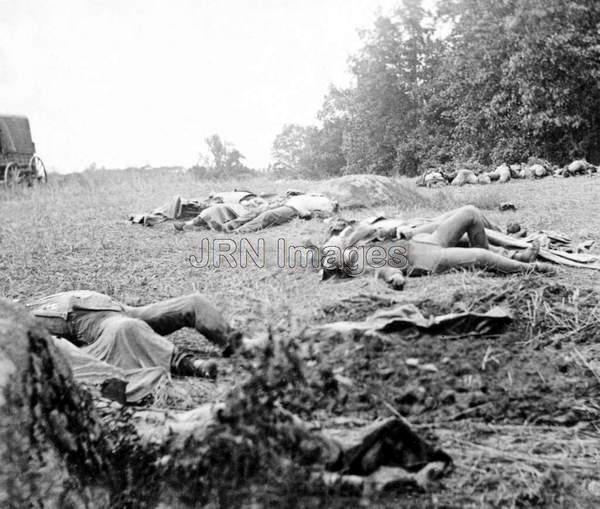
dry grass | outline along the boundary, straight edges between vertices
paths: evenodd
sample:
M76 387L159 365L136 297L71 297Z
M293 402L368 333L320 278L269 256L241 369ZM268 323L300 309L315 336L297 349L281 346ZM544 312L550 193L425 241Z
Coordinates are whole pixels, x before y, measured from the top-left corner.
M85 288L101 291L133 305L199 290L211 296L226 316L250 334L264 333L267 327L290 336L307 325L337 318L325 311L339 301L363 294L404 301L451 303L457 293L475 290L491 295L511 284L518 286L521 278L500 278L477 272L463 272L411 280L401 295L373 279L359 279L337 283L320 283L317 273L306 269L279 269L274 262L274 245L279 237L299 245L307 237L321 239L326 226L320 221L296 221L247 238L264 238L268 253L266 267L195 269L187 262L190 255L197 254L202 238L216 239L220 235L209 232L175 233L170 223L148 228L127 224L128 213L148 211L174 195L193 197L236 187L269 193L288 188L311 189L311 181L274 181L263 177L240 182L203 182L184 175L129 174L120 172L79 175L68 179L51 179L46 187L0 193L0 295L19 300L65 290ZM586 485L598 473L598 445L594 446L594 428L537 427L514 424L510 426L469 424L468 413L456 424L430 423L459 464L455 475L447 481L448 490L431 496L426 503L445 506L574 505L592 507ZM347 215L359 218L381 213L392 215L429 215L471 202L500 224L517 221L530 230L550 229L579 237L600 238L600 178L581 177L460 188L418 189L407 180L407 193L401 202L380 208L348 211ZM592 379L599 377L598 349L591 344L570 343L574 337L592 333L598 325L598 306L581 305L588 294L572 292L562 308L549 305L535 288L528 293L520 313L529 324L521 348L536 349L543 345L568 343L571 361ZM552 281L539 277L532 284L558 283L574 289L598 286L600 273L562 268ZM175 381L182 397L158 402L162 405L189 406L214 396L208 386ZM212 348L187 330L174 335L174 339L209 355ZM509 200L517 206L517 212L498 212L497 204ZM480 357L495 355L484 346ZM232 380L233 372L227 373L224 381ZM221 360L226 374L229 366ZM533 399L544 395L530 394Z
M593 493L600 457L597 433L582 431L578 428L529 426L525 425L487 425L471 423L460 428L436 430L444 445L458 460L454 476L452 504L462 500L465 506L473 504L474 498L482 505L498 507L519 507L526 506L549 507L596 507L597 501Z

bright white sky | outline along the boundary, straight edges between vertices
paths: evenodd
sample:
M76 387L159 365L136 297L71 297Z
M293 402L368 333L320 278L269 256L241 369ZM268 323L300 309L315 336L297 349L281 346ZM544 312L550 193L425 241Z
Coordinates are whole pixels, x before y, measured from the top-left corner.
M205 147L204 138L215 132L236 145L245 156L250 167L264 167L269 163L272 141L285 123L313 123L330 83L347 84L347 57L361 46L357 28L371 26L379 6L387 13L398 1L394 0L0 0L0 112L29 115L37 148L49 168L63 172L80 170L92 162L109 167L136 165L192 165Z

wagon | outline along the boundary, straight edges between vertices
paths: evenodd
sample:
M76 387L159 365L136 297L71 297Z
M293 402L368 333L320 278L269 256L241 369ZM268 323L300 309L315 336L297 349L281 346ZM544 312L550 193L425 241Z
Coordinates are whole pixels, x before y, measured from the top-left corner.
M0 115L0 184L9 187L22 183L29 185L47 182L47 175L45 165L35 151L35 145L32 140L29 121L26 117L10 115Z

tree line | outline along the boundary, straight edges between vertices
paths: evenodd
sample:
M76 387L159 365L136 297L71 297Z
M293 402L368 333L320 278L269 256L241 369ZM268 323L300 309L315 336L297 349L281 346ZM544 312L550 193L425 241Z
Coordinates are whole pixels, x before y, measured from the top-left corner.
M390 15L380 15L372 27L362 33L362 49L349 60L353 84L345 88L331 87L318 114L319 126L285 125L274 141L272 170L281 174L317 177L363 172L390 175L414 175L429 167L474 163L486 165L520 162L536 156L562 165L572 158L585 157L596 163L600 162L600 3L596 0L454 0L440 1L435 14L424 9L420 0L401 0Z

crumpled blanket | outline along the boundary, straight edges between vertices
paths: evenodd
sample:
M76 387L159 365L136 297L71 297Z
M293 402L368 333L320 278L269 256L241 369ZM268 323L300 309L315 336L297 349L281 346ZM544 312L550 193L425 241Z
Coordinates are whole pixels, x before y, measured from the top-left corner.
M500 307L494 307L484 313L469 312L455 313L438 316L425 317L414 304L403 304L392 308L378 311L364 321L340 321L307 328L302 335L303 340L310 340L340 343L368 334L379 333L393 333L402 332L410 329L433 334L443 334L452 336L465 335L483 335L499 333L512 319L510 312Z

